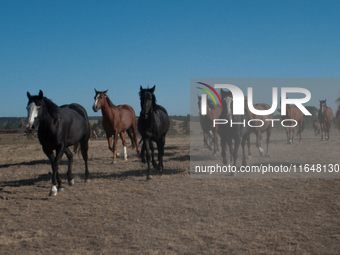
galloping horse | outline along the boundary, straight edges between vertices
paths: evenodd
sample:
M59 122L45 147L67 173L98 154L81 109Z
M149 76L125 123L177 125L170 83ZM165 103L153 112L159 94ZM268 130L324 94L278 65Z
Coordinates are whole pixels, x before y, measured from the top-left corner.
M212 136L212 138L214 145L214 149L213 153L215 156L218 149L218 141L217 132L218 126L217 124L214 128L213 125L213 120L219 118L222 111L222 109L221 105L215 105L212 101L208 99L207 102L206 111L207 115L202 115L201 112L201 96L198 96L198 106L199 110L200 120L201 127L203 131L203 137L204 145L208 147L210 151L211 150L212 150L211 146L208 142L208 138Z
M313 127L315 136L319 135L320 133L321 128L320 123L316 120L314 120L313 123Z
M321 141L325 140L324 139L324 133L325 135L325 139L329 140L329 134L331 126L333 119L333 110L329 107L327 107L326 100L319 100L320 104L320 108L318 113L318 117L321 127Z
M233 98L231 91L226 92L221 89L222 108L221 119L227 119L228 123L220 126L217 133L221 136L221 144L222 150L221 154L223 159L223 164L227 165L228 163L226 155L226 143L229 147L230 151L231 162L233 159L233 163L236 167L236 161L237 161L239 145L242 145L243 156L242 161L242 165L246 165L245 146L246 141L249 140L250 132L248 125L244 125L236 124L231 125L231 121L234 123L238 123L243 122L247 123L250 119L249 114L247 109L245 109L245 115L233 115L233 108L232 104ZM234 149L232 147L232 140L236 141L235 142Z
M286 115L281 117L281 120L285 120L285 126L289 127L285 127L287 138L287 143L289 144L294 143L295 127L295 123L298 123L298 133L300 136L299 141L301 144L302 140L301 134L304 129L304 120L302 111L296 106L287 104L286 107ZM291 121L294 120L296 121Z
M136 147L137 155L139 157L139 151L137 141L137 133L136 128L137 124L134 109L130 106L125 104L116 106L114 105L106 94L108 90L102 92L95 90L96 95L94 96L95 101L92 109L96 112L101 108L103 118L102 122L103 126L108 142L109 149L113 152L113 161L112 163L116 164L116 158L117 154L116 150L118 137L119 133L124 147L124 160L127 160L127 153L125 137L125 131L126 131L131 140L132 148ZM112 136L114 137L112 146Z
M73 154L68 147L74 145L78 146L80 142L81 151L85 164L85 182L89 180L88 162L88 142L90 135L90 125L88 120L88 116L85 109L81 106L77 104L64 105L59 107L50 100L43 96L41 89L38 96L31 96L28 91L27 94L29 100L27 108L28 114L28 122L26 126L26 131L31 132L39 125L38 132L38 137L44 152L49 159L52 165L53 174L52 181L52 187L50 191L50 195L57 195L57 192L63 190L62 183L58 171L58 164L64 153L65 153L69 161L67 174L68 178L68 184L73 186L74 182L72 171ZM56 155L54 155L54 150L56 150ZM56 186L58 181L58 189Z
M270 138L272 127L272 126L271 122L267 121L264 120L269 119L273 119L273 114L265 115L257 115L250 112L248 112L251 119L256 121L252 121L252 126L254 126L255 127L250 127L250 133L255 133L256 135L256 147L258 148L261 158L264 150L262 148L262 133L266 131L266 143L267 145L266 156L269 156L269 148ZM266 110L271 109L269 105L264 103L261 103L254 105L254 108L258 110ZM248 141L248 157L251 157L250 148L250 138ZM262 126L260 125L264 123Z
M336 100L339 104L338 109L336 113L336 124L339 131L340 131L340 97Z
M142 137L143 143L141 153L142 161L145 162L144 154L146 153L146 161L148 166L147 173L147 179L152 179L152 175L150 173L150 151L151 149L152 163L153 167L160 171L163 169L163 160L165 140L166 133L168 132L170 126L170 122L167 111L161 106L156 103L156 99L154 94L155 86L150 89L143 89L141 85L139 94L141 102L141 109L140 116L138 120L138 130ZM154 154L153 141L156 142L158 151L158 159L159 163L157 165L154 159Z

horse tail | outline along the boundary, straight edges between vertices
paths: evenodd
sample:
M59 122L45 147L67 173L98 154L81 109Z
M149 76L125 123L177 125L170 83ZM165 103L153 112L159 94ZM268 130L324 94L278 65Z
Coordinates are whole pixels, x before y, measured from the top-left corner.
M131 147L134 148L138 145L135 144L135 140L131 131L131 130L133 127L130 128L126 130L126 131L131 140Z

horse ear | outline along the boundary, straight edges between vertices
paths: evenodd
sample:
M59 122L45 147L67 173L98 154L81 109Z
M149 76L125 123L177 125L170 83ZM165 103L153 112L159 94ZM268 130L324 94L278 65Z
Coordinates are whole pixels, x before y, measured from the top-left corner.
M95 88L94 89L97 95L98 92Z
M152 94L155 90L155 84L151 89Z
M32 96L31 95L27 90L27 96L29 100L30 100Z
M141 85L140 86L140 91L144 90L143 89Z
M43 97L43 93L41 89L39 92L39 99L42 99Z
M106 94L108 92L108 88L107 90L102 93Z

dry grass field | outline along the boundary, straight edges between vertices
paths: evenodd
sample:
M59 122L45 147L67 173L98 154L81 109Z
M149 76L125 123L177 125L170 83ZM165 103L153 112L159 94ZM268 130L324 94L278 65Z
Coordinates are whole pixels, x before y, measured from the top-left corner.
M168 137L165 149L165 168L162 174L154 174L152 181L146 181L146 167L140 163L134 150L128 148L128 161L124 162L122 158L117 159L117 164L111 165L112 155L108 149L106 140L90 140L89 158L90 182L84 183L84 164L80 155L75 156L73 172L76 177L76 185L66 186L67 160L63 157L59 170L65 183L65 192L59 192L56 197L48 197L51 181L51 167L37 140L27 140L25 136L18 134L1 135L0 150L0 254L266 254L338 254L340 249L340 179L305 178L301 179L279 179L231 178L199 179L190 177L190 138L186 136ZM302 144L286 145L285 135L280 131L272 131L271 157L260 158L254 146L255 135L252 135L252 159L247 162L251 164L285 162L286 158L292 156L295 161L321 163L339 163L340 149L340 133L333 128L330 141L322 142L309 130L304 131ZM203 148L203 141L197 152L210 156L211 152ZM117 148L122 151L121 143Z

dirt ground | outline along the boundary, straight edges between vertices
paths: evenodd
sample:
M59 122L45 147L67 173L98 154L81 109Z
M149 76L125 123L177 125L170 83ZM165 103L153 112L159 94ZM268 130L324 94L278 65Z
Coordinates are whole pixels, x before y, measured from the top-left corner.
M0 254L182 254L338 254L340 249L340 179L334 178L226 178L203 179L190 177L190 140L189 136L168 137L165 149L165 168L162 174L154 174L152 181L146 181L146 167L140 163L134 150L128 148L128 161L124 162L122 158L117 159L117 164L111 164L112 156L108 149L106 140L90 140L89 158L90 182L84 184L84 164L80 155L75 156L73 172L76 177L76 185L66 186L67 160L63 157L60 168L66 189L55 197L48 196L51 185L51 167L37 140L27 140L25 136L17 134L1 135L0 150ZM273 131L270 151L271 157L260 157L254 145L255 137L252 133L252 159L247 162L251 165L262 164L317 163L339 163L340 133L333 128L330 141L321 142L320 137L315 137L312 130L304 130L303 135L303 143L286 144L285 134L280 130ZM221 156L214 157L201 143L197 148L195 154L222 163ZM196 131L197 138L201 135ZM123 151L120 143L118 148Z

